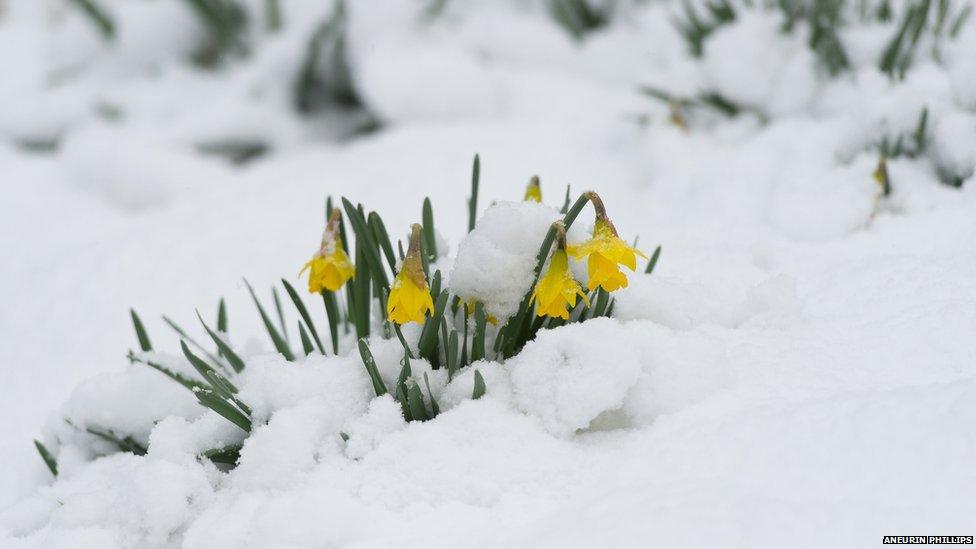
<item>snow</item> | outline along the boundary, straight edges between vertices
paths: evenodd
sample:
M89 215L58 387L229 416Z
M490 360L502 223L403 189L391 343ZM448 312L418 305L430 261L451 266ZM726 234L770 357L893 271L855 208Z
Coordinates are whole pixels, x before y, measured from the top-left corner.
M503 202L494 204L479 218L475 227L459 244L457 258L450 276L452 292L466 301L473 300L484 303L486 312L503 322L515 313L524 295L534 281L534 271L542 242L551 225L559 216L557 209L532 202Z
M747 12L706 40L704 58L694 61L669 21L675 5L623 2L614 23L576 42L549 20L541 2L448 2L441 18L426 20L415 2L349 3L352 77L381 128L346 140L362 113L295 114L288 96L308 31L328 7L303 0L283 2L285 26L277 35L254 29L254 56L208 72L184 62L205 32L182 4L103 1L120 20L118 41L106 45L76 11L54 1L18 0L0 9L0 70L18 77L0 79L0 256L0 363L5 365L0 407L0 546L17 548L430 547L643 547L652 539L668 547L866 547L893 533L971 534L976 488L976 225L973 21L940 47L939 63L921 54L903 81L893 82L874 65L895 23L852 25L843 32L853 68L831 80L817 67L802 34L783 34L774 15ZM485 359L448 376L420 358L410 360L414 381L428 380L442 413L432 421L406 423L391 395L376 397L351 334L340 334L340 356L310 356L289 364L273 351L241 278L246 277L267 305L270 285L295 278L322 230L324 197L345 196L381 213L394 239L420 218L423 197L432 199L438 232L439 267L453 293L484 302L489 314L505 319L529 287L540 242L562 204L566 185L599 191L621 236L647 253L664 250L652 275L628 272L630 285L617 293L613 316L545 331L506 362ZM211 324L220 296L230 310L230 341L249 366L232 379L255 414L250 435L197 403L192 393L144 365L127 363L125 352L136 347L127 309L139 310L157 352L135 355L193 374L159 315L167 314L203 343L195 309ZM688 108L688 132L668 123L669 108L636 92L641 83L688 95L711 88L764 113L730 118ZM913 135L922 107L928 108L927 154L888 159L893 193L883 198L873 177L881 136ZM199 144L228 137L267 140L272 152L240 167L195 150ZM388 388L400 376L403 347L374 333L368 344ZM471 161L481 154L481 190L476 230L466 233ZM108 429L148 447L146 456L118 453L84 428ZM203 451L243 443L239 465L231 471L196 457ZM30 442L37 437L58 457L59 477L53 479ZM545 205L517 202L533 174L540 175ZM585 239L594 219L588 206L571 231L571 240ZM57 150L38 154L16 143L56 138ZM319 327L326 326L318 298L305 300ZM471 400L476 370L486 381L486 394ZM945 173L965 180L959 189L940 182ZM419 326L402 330L415 349ZM124 114L106 119L105 104Z
M546 429L557 435L568 435L579 429L585 429L599 415L621 407L628 392L636 383L641 372L641 363L649 353L636 345L631 330L639 334L640 324L634 324L624 327L615 321L607 319L595 319L584 323L542 333L507 364L510 370L516 405L520 410L540 418Z
M818 88L813 54L805 45L805 38L799 33L787 35L781 32L782 22L777 14L756 11L744 14L734 25L720 27L706 43L703 67L705 81L718 92L738 103L772 115L785 115L805 110L813 100Z

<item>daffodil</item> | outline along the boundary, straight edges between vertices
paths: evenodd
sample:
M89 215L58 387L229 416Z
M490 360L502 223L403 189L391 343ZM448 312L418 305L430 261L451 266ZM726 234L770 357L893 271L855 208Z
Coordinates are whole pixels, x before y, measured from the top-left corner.
M533 176L527 186L524 196L523 201L532 201L540 203L542 202L542 195L540 181L538 176Z
M669 102L669 122L680 129L685 132L689 132L689 127L683 111L682 102L676 99L671 99Z
M412 322L423 323L425 318L425 313L433 313L434 305L423 269L420 252L421 225L413 224L408 251L402 265L393 282L388 299L387 308L388 319L397 324Z
M882 196L888 196L891 192L890 180L887 168L887 159L885 155L880 155L875 171L873 173L873 177L881 190Z
M339 225L341 221L341 212L336 208L332 213L324 231L319 249L305 265L298 276L309 270L308 288L311 293L319 293L325 290L336 291L355 274L355 268L343 248L341 239L339 235Z
M536 316L545 316L556 317L568 320L570 310L576 305L578 296L589 306L589 301L581 286L573 277L569 270L565 239L565 231L562 222L557 222L557 247L551 258L548 270L537 282L533 292L532 299L536 304Z
M607 216L602 201L596 193L589 192L588 196L596 211L596 219L592 238L579 245L569 247L569 253L576 259L588 258L588 288L592 291L598 288L611 292L628 285L627 277L618 266L624 265L632 271L636 270L636 259L638 255L646 257L643 253L628 244L619 237L613 224Z
M468 314L473 316L475 313L475 308L478 301L474 298L470 298L464 302L465 310ZM486 314L486 318L487 322L493 325L497 325L499 320L495 316L490 314Z

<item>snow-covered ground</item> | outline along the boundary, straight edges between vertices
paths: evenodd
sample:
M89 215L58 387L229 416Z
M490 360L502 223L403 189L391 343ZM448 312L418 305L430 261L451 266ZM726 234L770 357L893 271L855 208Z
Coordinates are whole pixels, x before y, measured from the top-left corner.
M348 55L356 88L380 129L348 137L364 115L330 110L307 118L292 111L289 93L310 29L331 7L306 0L283 1L283 30L253 37L252 56L216 71L194 68L183 61L203 31L183 2L107 2L118 23L114 44L106 45L78 10L53 0L0 0L0 369L0 547L647 547L870 547L887 535L972 535L976 533L976 221L976 18L964 23L956 39L927 45L900 82L878 71L877 62L897 22L850 25L841 32L852 66L833 79L821 71L802 34L782 34L777 15L747 10L705 41L704 58L694 60L672 24L672 4L620 2L614 21L578 42L552 21L538 1L449 2L436 18L412 1L348 2ZM518 201L531 174L539 174L546 204L561 207L566 186L599 191L621 236L649 254L659 243L664 250L652 276L636 272L618 296L613 316L544 332L509 361L480 363L488 393L472 401L473 370L430 379L444 409L433 421L405 423L390 396L371 398L368 376L350 339L339 357L314 357L289 365L273 354L241 277L266 299L281 276L293 281L319 241L325 195L349 197L379 212L395 237L403 237L430 195L440 231L454 255L466 234L471 160L481 155L481 213L495 201ZM178 356L179 341L158 316L196 327L195 308L212 320L220 296L228 302L231 340L251 358L238 384L259 419L235 470L223 473L196 453L242 434L169 379L124 358L136 345L128 310L139 310L156 348ZM669 106L638 92L645 83L683 94L712 89L752 111L733 118L689 106L686 131L669 121ZM65 419L113 426L149 440L148 455L116 454L92 460ZM874 175L883 135L912 135L923 107L928 108L925 154L888 160L892 194L883 198ZM201 142L264 139L271 152L241 166L195 151ZM396 378L399 344L395 339L370 343L385 378ZM61 451L56 482L31 444L34 437ZM484 234L519 247L516 228ZM53 142L57 150L41 153L23 145ZM484 265L484 272L505 278L502 263Z

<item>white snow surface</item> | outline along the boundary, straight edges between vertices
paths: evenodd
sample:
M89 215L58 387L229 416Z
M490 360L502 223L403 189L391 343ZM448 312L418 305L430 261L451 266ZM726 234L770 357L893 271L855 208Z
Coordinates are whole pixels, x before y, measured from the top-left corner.
M311 25L327 9L309 0L282 2L286 25L278 35L259 35L254 57L213 73L183 62L203 31L182 3L105 1L120 22L116 44L103 43L78 11L53 0L0 1L0 72L0 115L0 368L0 548L635 547L871 547L885 535L976 535L976 138L976 25L971 20L935 60L924 54L897 84L877 70L874 62L896 22L847 28L851 69L833 80L818 70L802 36L780 33L776 17L752 12L714 33L703 60L692 60L670 22L671 4L623 2L613 24L576 42L550 20L541 1L448 2L441 17L429 21L416 1L349 2L349 51L355 84L382 128L346 141L349 121L341 116L301 117L289 108L290 82ZM422 359L410 361L415 379L426 377L443 410L433 421L406 423L391 396L375 397L351 335L340 337L340 356L311 356L289 364L273 352L241 277L269 304L268 288L284 276L303 289L295 274L318 246L325 195L350 197L381 213L392 235L404 235L430 195L445 256L438 263L452 292L482 301L500 319L510 315L530 282L537 247L564 200L565 185L600 193L619 232L646 253L663 246L654 274L629 273L630 285L617 293L613 316L545 331L505 363L485 359L461 370L451 379ZM127 310L140 311L157 352L137 355L192 374L159 314L166 314L204 343L194 309L210 322L222 295L230 310L230 341L249 365L235 380L256 421L249 437L160 373L124 358L137 345ZM708 86L760 112L731 119L689 110L687 133L668 123L668 106L637 93L639 83L690 93ZM880 135L913 132L922 107L929 108L928 155L889 160L893 194L882 199L873 177ZM272 153L240 167L194 151L194 144L218 138L268 138ZM369 344L386 385L396 382L403 348L374 334ZM479 152L482 171L478 226L466 236L471 161ZM196 456L204 450L243 442L240 464L229 473ZM146 456L117 452L85 428L109 430L147 448ZM35 437L57 453L60 475L54 480L32 446ZM517 203L533 173L541 177L545 205ZM61 144L55 152L35 153L16 144L53 138ZM585 208L572 238L581 239L594 220ZM471 401L476 370L486 381L486 395ZM307 298L318 326L327 326L317 299ZM126 113L120 120L98 115L106 104ZM939 182L946 171L963 179L959 189ZM420 330L411 324L403 333L414 344Z

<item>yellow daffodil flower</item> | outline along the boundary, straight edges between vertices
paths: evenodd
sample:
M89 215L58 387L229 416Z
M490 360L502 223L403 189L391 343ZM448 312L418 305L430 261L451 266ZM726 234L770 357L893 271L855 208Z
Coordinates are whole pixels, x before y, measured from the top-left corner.
M576 304L578 295L589 306L589 301L581 286L573 277L569 270L565 241L565 230L561 222L557 222L557 249L552 255L548 270L538 281L534 289L532 298L537 307L536 316L547 316L561 318L565 320L569 320L569 312Z
M883 196L889 195L891 191L890 182L887 167L887 159L885 155L881 155L875 170L873 173L873 177L880 188Z
M685 132L689 132L689 127L685 118L681 100L677 99L671 99L669 102L669 117L668 119L670 123Z
M473 317L475 313L475 307L477 303L477 299L472 298L465 301L464 304L466 312ZM487 322L493 325L498 325L498 320L495 316L490 314L486 314L486 318Z
M542 202L542 195L540 181L538 176L533 176L526 188L523 201L532 201L540 203Z
M307 262L299 274L300 277L306 270L310 270L308 282L308 288L311 293L319 293L325 290L336 291L355 274L355 268L343 248L341 239L339 235L339 224L341 220L341 212L336 208L332 213L324 231L320 247L311 260Z
M434 313L434 305L423 269L420 248L421 225L413 224L408 251L402 265L393 282L388 299L387 307L388 319L397 324L412 322L422 323L425 319L425 313Z
M602 287L608 293L628 286L627 278L617 265L624 265L632 271L636 270L636 257L639 255L646 258L647 256L621 239L612 223L607 216L602 201L596 193L589 192L588 196L596 209L596 220L592 238L579 245L569 247L569 253L576 259L588 258L588 288L592 291Z

